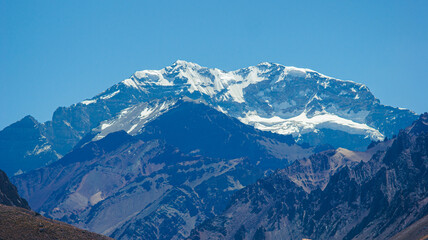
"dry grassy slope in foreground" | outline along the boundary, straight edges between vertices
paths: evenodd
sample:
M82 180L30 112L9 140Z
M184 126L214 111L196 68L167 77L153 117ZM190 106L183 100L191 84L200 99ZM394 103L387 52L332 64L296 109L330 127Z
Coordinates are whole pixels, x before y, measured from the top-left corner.
M427 240L428 238L428 216L425 216L425 217L414 223L396 235L392 238L389 240L408 240L412 239L417 240Z
M48 240L52 239L59 240L71 240L100 239L107 240L111 238L76 228L70 225L57 221L46 218L32 211L21 208L8 206L0 204L0 240L7 240L11 239L16 240L26 240L30 239L35 240Z

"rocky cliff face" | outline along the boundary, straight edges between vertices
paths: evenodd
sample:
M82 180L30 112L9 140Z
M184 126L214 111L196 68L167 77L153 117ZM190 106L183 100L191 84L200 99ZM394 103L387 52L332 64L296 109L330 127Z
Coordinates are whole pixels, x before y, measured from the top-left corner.
M147 124L140 134L132 136L124 131L112 133L99 140L82 143L82 148L76 148L60 160L40 169L13 177L22 195L29 199L31 207L47 216L70 223L83 228L120 239L181 239L187 237L195 226L207 219L220 213L225 207L232 193L251 183L280 167L285 167L295 160L311 155L315 148L303 147L295 143L292 137L258 130L203 104L188 100L176 103L166 112Z
M4 172L0 170L0 204L6 205L9 206L13 206L22 208L31 209L30 208L26 200L20 197L18 193L17 188L10 182L8 177L7 176Z
M303 238L318 239L389 239L414 222L428 214L428 192L426 188L428 181L428 114L424 114L410 127L400 132L398 136L390 142L377 145L378 151L369 154L352 152L345 154L345 163L338 168L333 166L338 162L337 154L342 150L325 152L299 162L287 169L279 171L268 177L260 180L256 183L241 190L234 195L228 208L220 215L204 223L193 232L191 239L299 239ZM307 169L294 175L294 170L302 167Z
M287 135L292 134L300 143L306 142L312 145L329 144L335 147L342 147L362 150L373 140L381 140L384 136L391 137L418 117L411 111L382 105L364 85L348 81L339 80L308 69L289 67L272 63L264 63L230 72L202 67L196 64L178 60L172 65L159 70L150 70L138 71L130 77L92 98L68 107L60 107L54 113L51 121L44 123L34 123L31 130L28 126L7 128L0 133L0 154L4 156L0 164L9 175L43 166L47 162L55 160L68 153L88 133L97 140L112 132L123 130L132 135L137 135L146 123L166 112L177 101L182 98L188 98L201 100L224 113L258 129ZM33 138L24 137L15 139L11 148L8 142L23 131L36 132ZM28 122L27 117L20 122ZM23 163L15 165L15 162Z

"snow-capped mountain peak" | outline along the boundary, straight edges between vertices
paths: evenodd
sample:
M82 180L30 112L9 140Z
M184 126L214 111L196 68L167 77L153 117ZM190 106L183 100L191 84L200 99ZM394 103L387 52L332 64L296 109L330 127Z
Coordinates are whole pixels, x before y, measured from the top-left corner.
M339 135L348 134L352 135L352 144L341 145L341 141L337 139L334 145L338 147L349 147L356 142L361 142L361 150L373 140L377 141L397 133L399 129L415 119L416 115L410 111L381 105L365 85L351 81L332 78L310 69L283 65L275 63L265 62L253 66L231 71L225 71L215 68L206 68L195 63L178 60L170 66L157 70L143 70L135 72L130 78L124 80L93 99L81 102L87 105L100 101L118 98L131 99L138 99L136 103L156 101L161 102L166 98L175 101L183 97L188 97L194 99L202 99L208 104L244 122L262 130L266 130L282 134L292 134L301 140L312 144L329 143L334 135L331 131L341 131ZM390 123L384 124L384 118ZM135 123L127 129L122 129L128 131Z
M179 60L173 64L158 70L140 70L124 80L93 97L68 107L61 107L56 110L51 121L27 128L31 134L24 134L28 139L20 145L19 152L3 152L5 162L10 162L14 159L37 159L31 162L39 167L67 153L85 137L85 141L102 138L112 132L122 130L134 136L149 122L169 111L178 100L186 97L204 102L211 107L258 129L283 134L292 134L300 143L306 142L312 145L329 144L335 147L342 147L354 150L364 150L373 140L378 141L385 136L389 138L414 121L418 116L410 110L382 105L365 85L333 78L309 69L286 66L280 64L267 62L231 71L226 71L216 68L206 68L195 63ZM22 134L18 128L4 128L0 134L0 138L11 144L19 144L10 141L10 136ZM21 167L12 166L6 173L15 174ZM25 171L34 167L30 166L21 170ZM38 149L49 150L42 152Z

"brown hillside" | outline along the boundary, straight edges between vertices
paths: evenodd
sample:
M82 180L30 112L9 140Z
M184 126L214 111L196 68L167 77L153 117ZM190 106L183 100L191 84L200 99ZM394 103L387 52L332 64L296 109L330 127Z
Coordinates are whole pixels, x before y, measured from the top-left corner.
M111 238L80 229L64 223L46 218L32 211L26 209L4 205L0 204L0 240L26 240L30 239L35 240L48 240L52 239L65 240L74 240L97 239L107 240Z
M389 240L427 240L428 238L428 215L414 223L396 235L392 238Z

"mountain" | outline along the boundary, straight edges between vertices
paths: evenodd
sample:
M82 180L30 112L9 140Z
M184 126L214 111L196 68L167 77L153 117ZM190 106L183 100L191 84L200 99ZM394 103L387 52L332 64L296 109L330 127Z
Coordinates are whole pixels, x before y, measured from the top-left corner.
M4 205L0 204L0 239L25 239L40 240L53 239L76 240L105 240L112 239L107 237L80 229L64 223L46 218L37 213L26 209Z
M381 105L365 85L329 77L309 69L289 67L273 63L264 63L233 71L224 71L214 68L201 67L197 64L178 60L172 65L159 70L149 70L137 71L131 76L92 98L70 106L57 108L50 122L38 123L31 117L27 117L0 132L0 155L5 156L0 161L0 166L10 175L16 174L40 167L60 158L69 152L82 140L98 140L115 131L123 130L132 135L138 135L145 125L169 110L179 99L188 98L202 101L224 113L258 129L286 135L292 134L300 144L306 142L313 146L329 144L336 148L341 147L362 151L373 140L382 140L385 136L390 138L401 129L409 125L417 118L416 114L408 110ZM28 137L25 131L31 133Z
M57 160L60 156L53 148L51 142L44 136L46 135L43 124L38 123L32 116L26 116L21 120L7 127L0 132L0 152L2 157L0 161L0 167L9 175L18 174L33 169L37 168L46 164Z
M17 189L10 181L6 174L1 170L0 171L0 204L28 209L30 209L30 208L26 200L20 197L18 193Z
M6 174L0 170L0 239L110 239L110 238L82 230L64 223L46 218L35 212L31 211L27 201L19 196L17 189L9 180Z
M119 239L184 239L195 226L223 211L232 193L281 167L285 167L295 160L310 156L316 149L296 144L291 136L258 130L201 102L188 99L179 100L164 113L146 124L139 134L133 136L124 131L113 132L97 141L84 141L61 159L42 168L12 177L22 196L27 197L32 208L46 216L73 224L73 225Z
M375 145L365 153L340 150L322 152L304 160L298 161L294 164L240 190L232 197L229 205L223 213L205 222L192 232L191 239L300 239L304 238L315 239L389 239L418 220L428 215L428 113L425 113L409 127L399 133L396 138Z

